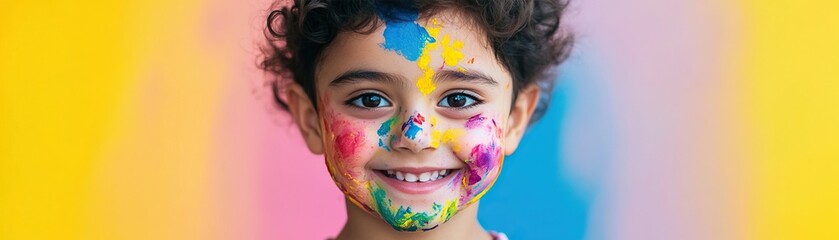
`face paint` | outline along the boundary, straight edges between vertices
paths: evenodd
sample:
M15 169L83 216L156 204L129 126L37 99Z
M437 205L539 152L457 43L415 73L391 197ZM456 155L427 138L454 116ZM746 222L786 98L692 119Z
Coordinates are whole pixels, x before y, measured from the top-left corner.
M337 113L325 108L324 111L323 126L326 139L326 148L332 151L326 151L326 164L331 176L339 189L347 195L350 200L365 209L371 210L370 206L362 203L369 202L365 198L366 194L360 184L367 181L367 177L365 171L356 167L365 161L371 153L366 146L368 145L366 136L367 128L365 123L353 120L341 114Z
M433 116L436 112L422 112L399 109L389 119L382 109L354 117L353 111L334 106L336 101L331 105L322 107L327 166L334 181L352 203L377 216L399 231L416 231L433 229L449 220L456 214L478 200L492 185L500 172L503 157L501 131L493 120L500 116L485 112L466 119L460 117L449 119L452 115ZM453 31L448 34L442 34L443 26L435 19L430 19L425 27L415 23L419 15L410 11L390 9L379 9L379 15L385 24L383 31L384 42L370 42L368 46L397 61L408 60L403 66L412 66L414 61L421 71L419 76L415 70L392 69L395 73L407 76L417 77L416 86L424 96L419 100L406 99L399 91L381 90L393 98L394 106L411 106L415 103L432 102L428 97L437 87L433 81L436 69L444 67L455 67L461 70L460 61L464 60L464 42L454 38L460 34ZM470 58L467 63L474 64L475 58ZM405 147L415 147L415 151L408 151ZM396 176L395 171L404 174L401 178ZM491 58L489 54L483 54L484 59ZM426 110L432 108L418 108L410 110ZM462 38L471 41L475 38Z
M407 137L412 140L416 139L416 135L422 130L422 126L425 121L425 119L421 114L417 113L417 114L410 116L407 121L403 123L401 128L405 135Z
M425 96L429 94L436 88L433 83L433 79L434 71L430 66L431 60L431 52L435 50L438 45L436 41L429 44L423 48L422 53L417 63L418 66L423 73L423 75L418 79L416 84L421 93ZM432 24L428 27L428 31L431 36L436 39L441 31L442 27L436 19L432 19Z
M442 44L443 50L442 55L444 60L444 64L450 66L456 66L460 60L465 56L461 51L463 47L463 42L458 40L453 41L450 45L449 35L444 35L442 39Z
M476 127L483 122L486 118L484 117L480 114L479 114L469 118L466 123L466 128L474 128Z
M395 115L383 123L382 123L377 131L377 135L379 136L378 142L378 146L383 149L389 152L391 150L389 146L391 144L385 144L390 142L393 138L391 137L390 140L385 140L390 137L389 133L391 132L392 127L396 125L397 117L397 115Z
M436 42L435 38L432 37L426 29L415 22L418 18L418 12L407 9L403 9L382 7L378 7L379 16L385 23L385 27L383 35L385 40L380 46L386 49L395 52L403 56L410 61L416 61L420 56L425 46L429 43Z
M482 132L488 141L476 144L472 147L468 157L465 161L468 167L462 181L462 185L466 192L461 201L468 205L478 200L492 185L500 172L500 167L503 163L503 158L501 141L502 137L502 131L497 125L496 120L487 121L487 118L479 114L468 119L464 126L471 131L477 131Z
M387 197L385 191L377 185L369 184L368 188L372 195L376 203L376 207L381 217L393 227L396 231L414 231L421 229L426 231L438 227L436 224L429 226L429 222L431 222L437 217L443 215L447 215L446 218L450 218L450 206L447 207L444 213L441 204L433 203L430 212L414 212L411 207L400 206L397 208L392 207L392 200Z

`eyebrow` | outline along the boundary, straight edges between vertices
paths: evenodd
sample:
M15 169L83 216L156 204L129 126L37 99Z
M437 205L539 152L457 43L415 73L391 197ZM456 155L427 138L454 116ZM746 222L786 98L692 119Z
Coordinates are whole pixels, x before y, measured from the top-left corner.
M472 70L456 70L447 69L443 70L439 70L434 77L435 81L450 80L456 80L469 82L479 84L491 86L497 86L498 82L491 77L481 72Z
M342 74L330 82L329 86L333 87L337 87L355 84L364 81L382 82L384 83L396 85L405 85L406 80L404 77L389 73L369 70L351 70ZM436 72L434 76L434 81L462 81L485 85L492 86L497 86L498 82L491 77L478 71L468 70L458 70L444 69Z
M383 82L384 83L396 85L404 85L405 81L403 77L393 74L382 72L367 70L352 70L342 74L330 82L329 86L334 87L338 87L348 85L356 84L363 81Z

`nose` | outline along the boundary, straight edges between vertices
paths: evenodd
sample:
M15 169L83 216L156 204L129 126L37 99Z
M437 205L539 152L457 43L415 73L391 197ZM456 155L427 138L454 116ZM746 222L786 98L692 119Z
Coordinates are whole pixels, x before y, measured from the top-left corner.
M417 112L412 114L406 118L406 121L401 124L401 130L397 137L393 147L397 149L414 152L417 153L423 150L432 148L431 141L431 130L430 125L425 116Z

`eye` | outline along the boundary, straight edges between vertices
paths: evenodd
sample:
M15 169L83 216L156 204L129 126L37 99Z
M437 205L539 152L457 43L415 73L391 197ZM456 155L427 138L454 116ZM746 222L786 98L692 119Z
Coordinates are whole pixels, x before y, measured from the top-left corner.
M375 93L365 93L354 98L348 101L347 103L357 107L368 108L378 108L392 106L390 102L380 95Z
M438 106L450 108L465 108L481 103L478 99L468 94L462 93L454 93L444 97L438 104Z

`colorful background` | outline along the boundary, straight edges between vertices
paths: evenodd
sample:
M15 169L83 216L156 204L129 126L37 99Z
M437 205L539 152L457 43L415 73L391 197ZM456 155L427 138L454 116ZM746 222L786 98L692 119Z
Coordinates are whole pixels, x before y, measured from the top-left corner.
M519 152L508 158L501 178L481 203L480 219L486 228L503 231L515 239L839 239L839 21L835 16L839 3L827 0L797 1L575 0L566 22L579 36L574 56L566 63L549 114L528 133ZM344 220L342 196L329 178L321 157L308 154L288 116L273 107L263 85L265 75L255 67L267 1L182 0L178 1L35 1L1 0L0 5L0 239L321 239L336 234Z

